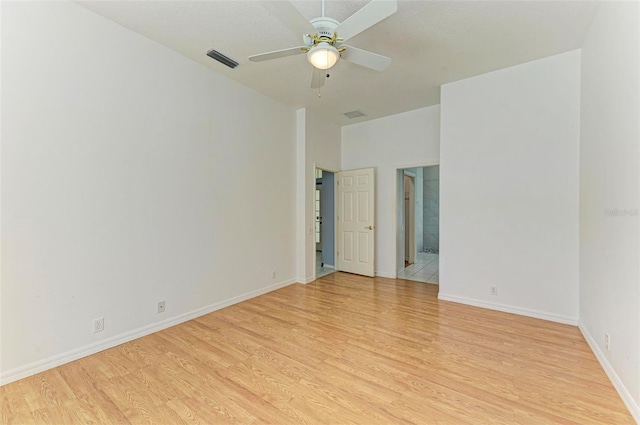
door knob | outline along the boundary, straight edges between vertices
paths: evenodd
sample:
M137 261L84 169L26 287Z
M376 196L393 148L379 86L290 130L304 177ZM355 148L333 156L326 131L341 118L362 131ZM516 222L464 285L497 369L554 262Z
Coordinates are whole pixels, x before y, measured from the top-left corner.
M365 229L372 230L374 229L374 226L365 226Z

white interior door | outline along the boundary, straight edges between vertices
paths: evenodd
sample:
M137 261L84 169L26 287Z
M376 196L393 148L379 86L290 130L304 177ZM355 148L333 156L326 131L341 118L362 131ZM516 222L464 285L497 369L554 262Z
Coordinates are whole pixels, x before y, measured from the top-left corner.
M375 195L374 174L373 168L359 170L345 171L336 174L338 183L337 187L338 191L337 216L338 244L337 261L338 270L374 277L375 239L374 214Z

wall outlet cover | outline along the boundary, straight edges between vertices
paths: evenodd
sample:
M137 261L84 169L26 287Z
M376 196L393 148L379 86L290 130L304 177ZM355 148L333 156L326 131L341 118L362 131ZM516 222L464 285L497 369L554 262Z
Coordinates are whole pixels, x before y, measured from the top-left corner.
M93 320L93 332L95 333L102 332L104 329L104 318L102 317Z

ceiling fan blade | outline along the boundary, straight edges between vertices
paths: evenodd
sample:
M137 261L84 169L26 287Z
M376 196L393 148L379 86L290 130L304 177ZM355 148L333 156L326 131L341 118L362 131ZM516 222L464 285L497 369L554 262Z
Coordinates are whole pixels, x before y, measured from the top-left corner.
M368 51L349 46L342 46L346 48L341 54L341 58L348 61L361 66L378 71L383 71L388 68L391 62L390 58Z
M258 62L270 60L300 54L305 52L302 50L303 46L300 47L297 47L280 50L269 52L264 53L251 56L248 59L253 62Z
M368 4L341 23L335 30L338 36L345 41L357 35L363 31L376 24L393 14L397 11L397 0L372 0Z
M289 1L278 0L276 1L265 2L264 6L271 10L278 19L285 25L298 34L315 34L317 31L313 25Z
M313 68L312 78L311 83L311 88L319 88L323 86L325 81L325 73L326 71L315 68Z

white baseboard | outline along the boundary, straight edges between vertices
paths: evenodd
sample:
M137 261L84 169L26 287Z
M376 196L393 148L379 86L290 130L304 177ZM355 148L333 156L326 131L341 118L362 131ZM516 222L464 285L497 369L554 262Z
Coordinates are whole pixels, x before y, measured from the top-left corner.
M113 347L162 330L229 306L290 285L296 282L294 279L281 282L253 291L248 292L186 313L155 323L81 347L12 369L0 372L0 386L4 385L41 372Z
M635 401L611 365L606 357L597 344L592 336L580 320L578 326L589 346L607 375L626 406L628 408L636 423L640 424L640 407L637 401Z
M324 264L323 267L326 268L331 269L335 269L335 266L334 265Z
M440 293L438 295L438 299L448 301L469 305L515 314L566 324L577 326L578 322L578 318L531 309L523 308L510 305L489 302Z
M306 284L310 283L316 280L316 278L314 277L306 277L304 278L297 278L296 281L297 283Z
M391 273L384 272L380 271L376 271L375 274L375 276L394 279L398 277L395 274Z

